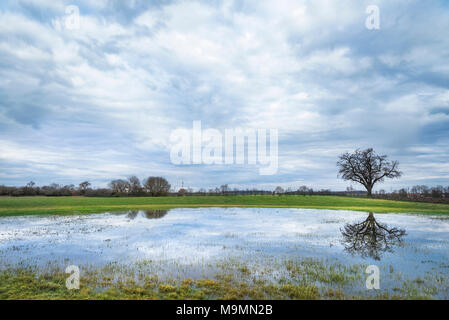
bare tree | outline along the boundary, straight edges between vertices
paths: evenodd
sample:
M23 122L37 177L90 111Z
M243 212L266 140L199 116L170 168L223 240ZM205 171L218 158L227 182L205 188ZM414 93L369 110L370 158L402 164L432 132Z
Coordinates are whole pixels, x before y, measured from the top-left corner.
M144 187L148 193L149 192L152 196L162 196L167 194L170 190L171 185L168 182L165 178L161 177L150 177L144 182Z
M139 178L135 176L132 176L128 178L129 192L129 193L134 194L139 194L142 190L141 182L140 182Z
M304 185L300 187L299 187L297 191L298 193L303 195L305 196L308 191L308 187Z
M37 184L33 181L31 181L27 183L26 187L31 188L32 188Z
M273 193L276 194L280 195L284 193L284 189L280 186L277 186L274 191Z
M230 189L228 185L229 184L223 184L225 185L221 185L220 188L221 193L224 194L230 191Z
M83 182L79 184L79 189L81 194L85 194L87 190L91 184L90 182L86 181Z
M109 183L109 187L112 189L113 193L128 193L130 188L129 183L128 181L120 179L116 179L118 180L114 180Z
M377 155L372 148L364 150L357 149L354 153L345 153L340 156L337 165L339 169L339 175L345 180L350 180L362 184L366 189L368 193L368 196L371 196L373 187L377 182L382 182L386 178L398 178L403 174L398 170L399 164L397 161L388 161L386 155Z

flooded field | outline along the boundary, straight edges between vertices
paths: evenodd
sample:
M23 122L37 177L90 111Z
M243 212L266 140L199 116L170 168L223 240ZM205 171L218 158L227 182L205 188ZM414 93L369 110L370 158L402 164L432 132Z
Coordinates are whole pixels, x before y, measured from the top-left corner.
M167 281L175 285L179 280L223 279L226 275L236 281L280 285L312 285L318 289L337 290L346 296L369 297L395 296L449 299L449 221L448 217L401 214L370 214L363 212L303 209L245 208L201 208L145 211L133 211L74 216L28 216L0 218L0 267L2 271L30 268L40 275L56 270L63 270L70 265L79 266L82 275L96 275L111 280L101 286L131 278L137 285L150 277L157 277L159 281ZM365 284L366 276L365 270L368 265L376 265L380 271L380 290L367 290Z

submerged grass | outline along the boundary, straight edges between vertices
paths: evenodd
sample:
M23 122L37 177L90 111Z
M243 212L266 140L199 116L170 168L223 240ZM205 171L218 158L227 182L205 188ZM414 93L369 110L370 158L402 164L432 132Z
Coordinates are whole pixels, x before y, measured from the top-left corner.
M194 207L258 207L291 208L327 209L344 210L367 211L377 213L416 213L449 215L449 205L441 204L410 202L374 199L333 196L304 196L294 195L282 196L260 195L246 195L244 196L196 196L174 197L131 197L109 198L74 197L0 197L0 216L29 215L58 214L62 215L77 214L99 213L107 211L117 211L137 209L162 209Z
M376 294L364 289L364 275L365 266L359 265L345 266L323 260L306 259L297 261L289 260L281 262L275 266L279 272L279 277L270 279L259 276L261 270L271 271L263 265L253 266L234 261L220 263L217 267L218 272L213 278L185 279L160 278L156 275L149 275L144 269L153 262L144 262L130 266L112 263L100 268L87 268L82 270L79 290L67 290L65 283L68 275L56 267L50 267L43 271L35 268L11 268L0 271L0 299L186 299L190 300L219 299L229 300L240 299L403 299L432 299L442 290L447 290L447 277L433 276L424 279L400 280L392 291L382 291Z

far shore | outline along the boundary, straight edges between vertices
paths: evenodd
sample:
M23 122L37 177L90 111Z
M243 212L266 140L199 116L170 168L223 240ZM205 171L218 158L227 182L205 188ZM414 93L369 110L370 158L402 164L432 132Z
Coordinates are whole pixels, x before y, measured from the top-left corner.
M326 209L360 211L379 213L410 213L444 215L449 215L449 205L445 204L424 203L418 202L385 200L366 198L335 196L313 196L291 195L276 196L266 195L243 195L241 196L189 196L167 197L112 197L108 198L90 197L44 197L40 196L30 197L0 197L0 216L41 215L61 215L84 214L125 211L132 210L185 208L208 207L250 207L283 208Z

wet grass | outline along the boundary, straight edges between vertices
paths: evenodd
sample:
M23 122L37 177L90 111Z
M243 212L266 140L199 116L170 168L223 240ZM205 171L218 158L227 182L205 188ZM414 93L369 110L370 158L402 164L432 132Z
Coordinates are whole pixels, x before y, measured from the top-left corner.
M110 198L64 197L0 197L0 216L35 215L55 214L62 215L98 213L109 211L117 211L139 209L161 209L197 207L257 207L290 208L326 209L364 211L378 213L413 213L449 215L449 205L443 204L421 203L374 199L331 196L299 196L295 195L283 196L260 195L250 196L201 196L169 197L132 197Z
M194 279L160 278L152 273L147 273L146 268L153 263L147 260L131 266L112 263L100 268L81 268L80 288L76 290L67 290L65 283L68 275L55 266L49 267L44 271L29 267L0 270L0 299L186 299L190 300L219 299L229 300L240 299L405 299L432 299L441 290L447 290L447 277L431 275L423 279L400 280L392 292L382 291L375 292L363 289L365 266L359 265L346 266L315 259L305 259L299 261L285 260L274 266L280 271L279 276L270 280L260 276L260 271L270 272L269 268L261 265L253 266L235 261L224 261L217 265L217 272L214 277Z

